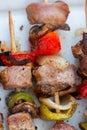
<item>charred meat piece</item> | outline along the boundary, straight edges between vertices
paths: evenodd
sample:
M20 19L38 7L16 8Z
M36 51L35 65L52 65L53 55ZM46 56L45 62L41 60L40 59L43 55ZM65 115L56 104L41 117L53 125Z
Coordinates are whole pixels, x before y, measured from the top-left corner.
M30 115L27 113L20 112L22 113L18 113L8 116L7 120L8 128L10 130L35 130L35 128Z
M0 130L4 130L3 123L3 116L1 112L0 114Z
M72 45L72 50L74 57L79 59L79 64L80 62L79 67L78 74L79 72L79 74L83 79L87 77L87 33L83 33L83 39L75 45L73 47Z
M12 66L10 67L9 67L3 70L0 74L0 81L3 85L4 89L20 88L26 88L24 87L29 88L31 85L32 87L32 79L31 68L32 70L31 66Z
M73 127L75 126L70 126L70 125L62 121L57 121L56 124L49 130L77 130Z
M82 41L79 41L77 44L71 47L72 51L73 54L75 58L79 58L83 57L84 54L82 50Z
M58 1L54 3L33 3L29 5L28 5L26 9L28 18L30 22L30 24L46 24L50 23L49 24L51 23L53 25L58 25L56 24L60 25L64 24L66 21L67 17L69 13L69 8L67 4L61 1Z

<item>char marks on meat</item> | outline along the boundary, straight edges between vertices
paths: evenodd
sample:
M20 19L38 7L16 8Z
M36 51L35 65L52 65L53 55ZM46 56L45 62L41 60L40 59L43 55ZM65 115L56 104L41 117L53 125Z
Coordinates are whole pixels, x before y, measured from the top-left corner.
M69 9L68 5L64 2L60 1L55 2L57 3L33 3L29 5L28 6L26 9L28 18L30 22L30 24L50 24L50 21L52 25L58 25L56 24L60 25L64 24L66 22L69 12L70 12Z
M0 74L0 82L4 85L2 86L6 89L17 88L26 88L24 87L29 88L31 85L32 87L32 77L31 70L31 66L12 66L10 67L9 67L3 70Z
M70 126L70 125L62 121L57 121L56 124L49 130L77 130L73 127L75 126Z
M20 112L22 113L18 113L8 116L7 120L8 128L10 130L35 130L35 128L30 115L27 113Z

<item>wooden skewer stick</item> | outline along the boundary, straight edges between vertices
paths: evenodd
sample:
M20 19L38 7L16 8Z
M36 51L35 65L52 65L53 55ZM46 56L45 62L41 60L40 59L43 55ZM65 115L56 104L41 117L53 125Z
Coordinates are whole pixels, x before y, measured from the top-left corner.
M10 31L11 43L11 52L13 53L17 52L16 43L15 38L14 27L12 17L11 11L9 11L9 27Z
M56 92L54 95L54 99L56 104L60 104L59 93L60 92ZM48 3L48 0L44 0L44 3ZM61 111L57 109L56 112L57 112Z
M11 52L13 53L17 52L16 43L14 29L14 24L13 23L11 11L9 11L9 27L10 31L11 43ZM18 92L22 90L20 88L16 88L16 92Z
M86 1L85 7L85 11L86 23L86 29L87 27L87 0Z
M87 33L87 0L86 0L85 5L85 14L86 24L86 28L84 30L85 33Z
M55 102L56 104L60 104L59 93L60 92L56 92L54 95ZM61 111L57 109L56 111L57 113Z
M48 0L44 0L45 3L48 3Z

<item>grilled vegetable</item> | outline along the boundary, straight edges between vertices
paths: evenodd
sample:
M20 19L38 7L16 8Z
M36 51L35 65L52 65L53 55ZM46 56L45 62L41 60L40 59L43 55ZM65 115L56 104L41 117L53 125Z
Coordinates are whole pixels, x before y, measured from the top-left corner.
M70 109L71 105L72 107L73 102L75 102L75 100L72 96L68 95L66 95L61 98L60 99L60 104L58 104L54 103L51 99L47 98L44 98L40 97L39 99L40 103L44 104L50 108L51 109L62 110L66 110ZM66 103L65 101L66 99Z
M32 54L24 52L20 53L16 53L6 52L2 52L4 53L0 53L0 65L6 66L19 65L24 65L34 61L34 58Z
M3 123L3 115L4 114L0 113L0 130L4 130Z
M16 105L14 104L18 104L20 101L23 102L21 101L28 102L34 103L34 101L32 97L27 93L23 92L16 92L18 93L14 93L9 96L8 95L7 102L8 108L11 109Z
M82 98L87 98L87 82L86 84L84 83L81 84L77 86L77 91L79 92L79 96L77 97Z
M43 104L41 104L40 109L40 117L48 120L67 120L68 119L72 116L76 109L77 105L76 103L73 103L70 109L65 111L61 111L57 113L55 112L54 112L45 105Z
M83 130L87 130L87 122L80 122L79 125L79 127Z
M34 43L31 43L31 53L33 53L33 55L37 56L36 57L40 55L49 55L54 54L60 51L61 49L61 45L59 37L57 33L55 32L51 32L47 34L36 41L36 43L34 40Z
M38 108L36 104L29 102L24 102L20 103L12 108L10 112L13 113L26 112L30 114L32 118L34 118L38 117L38 112L39 114L38 109Z
M61 50L61 46L59 37L57 33L53 32L49 33L42 37L37 41L37 45L35 42L34 45L31 43L31 53L23 52L16 53L6 52L0 53L0 59L2 64L0 64L6 66L19 65L23 65L27 64L31 62L34 62L37 56L42 55L49 55L54 54L60 51Z
M72 99L72 103L70 107L70 109L69 107L67 111L67 108L65 111L62 106L62 110L61 108L59 113L58 111L58 113L54 111L54 108L57 108L55 107L56 106L52 107L45 102L41 103L41 105L39 109L40 111L40 117L48 120L65 120L70 118L74 113L77 107L77 103L75 102L74 98L73 98L70 96L66 97L68 98L72 98L71 101Z

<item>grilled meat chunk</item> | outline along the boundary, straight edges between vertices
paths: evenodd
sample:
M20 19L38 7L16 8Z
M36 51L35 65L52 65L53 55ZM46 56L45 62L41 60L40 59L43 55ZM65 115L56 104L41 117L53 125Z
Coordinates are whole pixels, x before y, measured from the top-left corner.
M56 124L49 130L76 130L73 126L69 126L71 125L64 123L66 122L61 121L57 121Z
M56 86L57 88L57 90L61 90L67 87L68 86L73 86L75 83L75 73L74 69L72 65L69 66L66 70L62 71L58 69L57 69L51 65L45 64L45 65L37 67L33 72L33 74L36 78L37 82L37 85L47 85Z
M72 51L73 54L75 58L80 58L84 55L82 49L82 44L80 40L77 44L71 47Z
M24 87L29 88L32 84L32 77L31 70L31 66L12 66L10 67L9 67L3 70L0 74L0 81L3 85L4 89L19 88L26 88Z
M35 77L36 81L35 90L37 94L41 94L40 93L44 95L52 95L56 92L62 90L63 90L69 86L73 87L73 86L75 83L76 75L75 77L76 72L74 71L76 71L74 66L69 64L69 62L65 59L62 57L55 55L52 55L48 56L44 56L37 58L36 63L37 65L35 69L34 67L33 74Z
M0 130L4 130L3 123L3 116L1 112L0 114Z
M8 116L7 120L8 128L10 130L35 130L35 128L31 118L29 114L28 113L24 113L20 112L22 113L18 113Z
M78 58L80 65L79 63L79 67L78 72L80 76L84 79L85 77L87 80L87 33L83 33L83 39L76 44L77 45L72 46L72 52L75 58Z
M27 6L26 10L27 14L30 24L50 24L50 23L54 25L61 25L65 23L69 13L69 9L68 5L64 2L60 1L58 1L54 3L33 3Z

